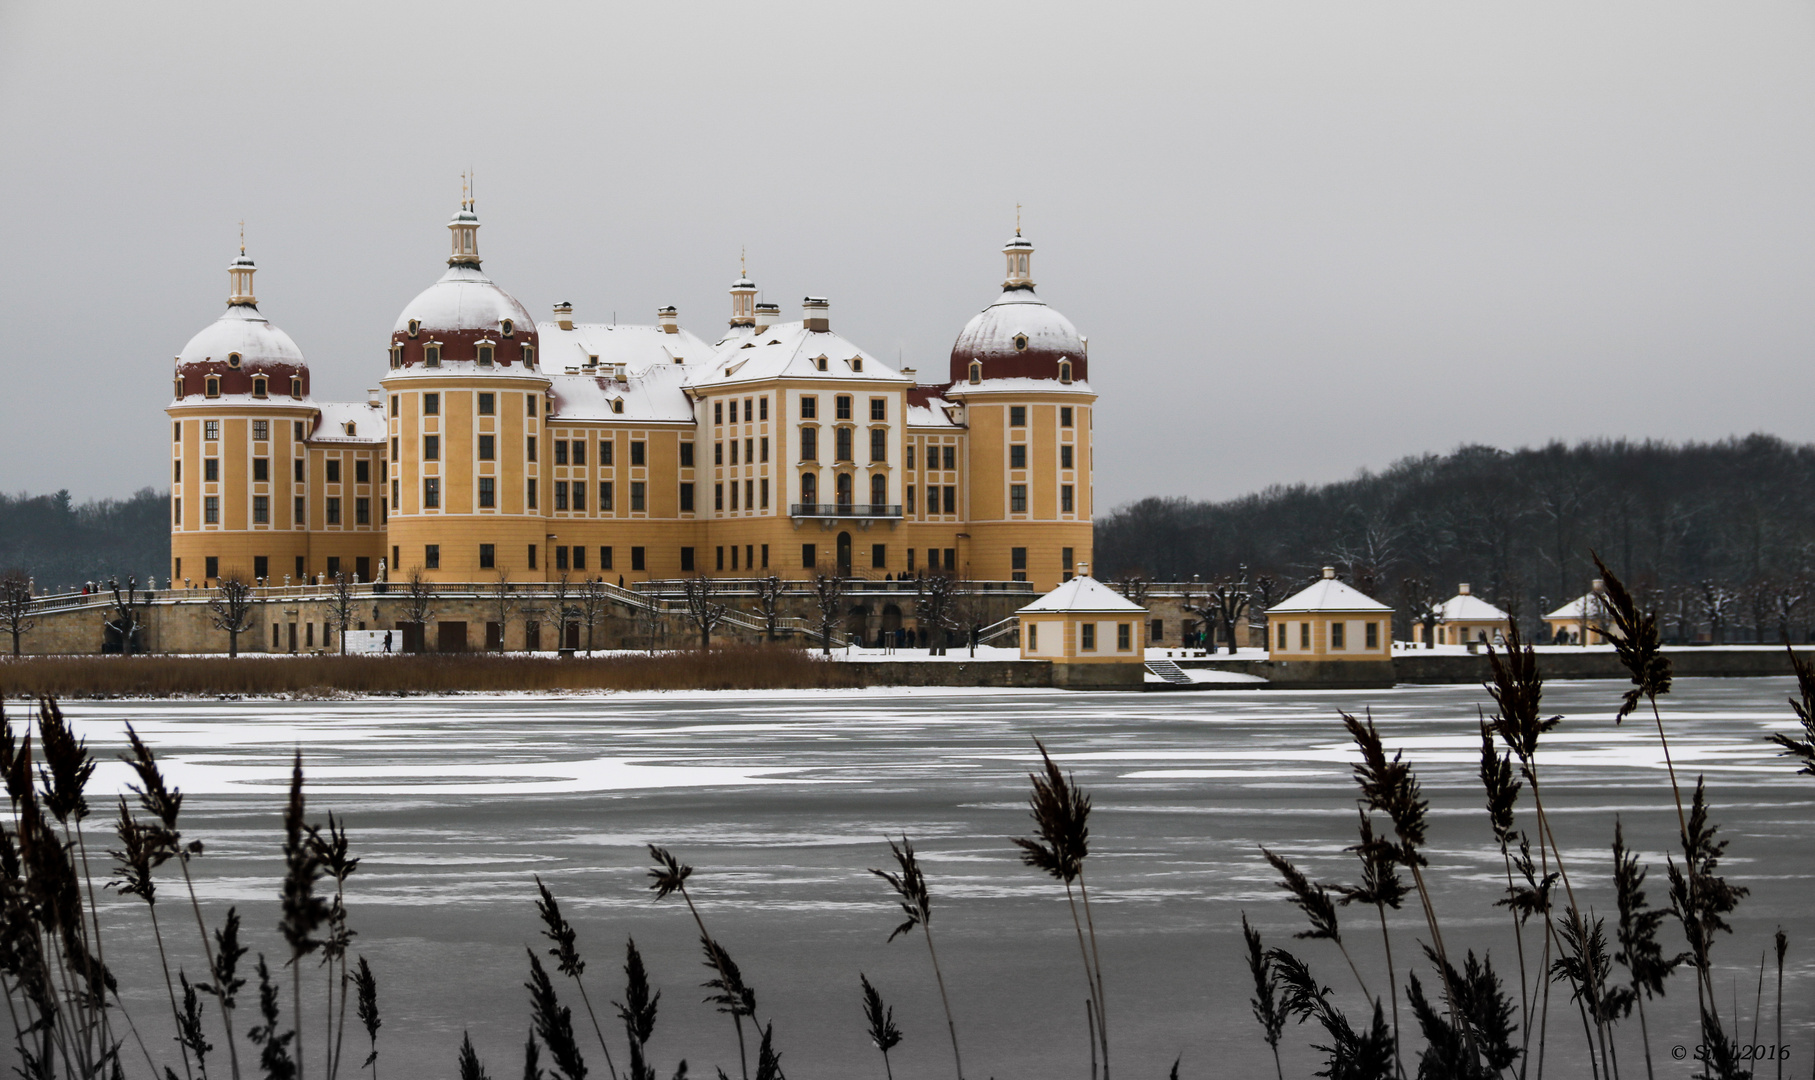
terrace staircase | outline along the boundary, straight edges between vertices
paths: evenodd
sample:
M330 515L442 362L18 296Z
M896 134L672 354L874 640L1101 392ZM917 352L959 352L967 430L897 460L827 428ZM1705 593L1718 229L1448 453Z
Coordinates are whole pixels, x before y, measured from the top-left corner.
M1171 659L1154 659L1145 661L1145 666L1148 671L1169 683L1183 685L1193 685L1193 679Z

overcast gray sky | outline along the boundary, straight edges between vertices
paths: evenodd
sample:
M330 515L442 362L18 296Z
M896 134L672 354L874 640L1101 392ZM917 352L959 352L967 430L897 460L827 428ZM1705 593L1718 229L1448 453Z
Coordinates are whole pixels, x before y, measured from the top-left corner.
M580 318L646 322L666 303L709 341L722 328L741 245L765 294L792 316L805 292L831 297L833 326L876 355L942 372L958 329L995 295L1017 201L1035 245L1040 293L1091 337L1102 507L1153 494L1227 498L1271 483L1322 481L1470 441L1517 445L1601 435L1706 439L1756 431L1815 440L1815 8L1801 3L1425 3L953 4L99 3L0 1L0 325L5 327L0 488L105 497L164 482L170 357L222 308L240 218L258 265L261 310L305 350L319 397L352 397L378 382L395 313L441 272L462 168L475 166L487 270L540 317L566 299Z

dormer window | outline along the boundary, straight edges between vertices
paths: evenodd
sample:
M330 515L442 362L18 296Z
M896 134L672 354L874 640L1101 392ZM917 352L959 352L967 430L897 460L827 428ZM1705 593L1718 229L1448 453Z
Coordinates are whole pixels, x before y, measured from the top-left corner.
M241 365L241 354L234 352L228 354L227 362L230 369L238 369Z
M855 372L860 372L863 370L861 357L852 357L849 362L851 369Z
M500 327L502 336L508 338L514 336L514 320L508 318L501 321Z
M356 435L356 423L351 421L343 423L344 435L351 437Z
M828 364L827 357L822 355L815 358L814 362L818 370L823 372L828 370Z
M613 399L611 404L613 414L622 414L624 404L622 398Z
M493 366L494 358L494 344L487 342L480 342L477 347L477 361L479 366L488 368Z
M1023 333L1017 333L1013 339L1014 348L1018 351L1026 351L1028 344L1028 337Z
M973 360L969 367L969 382L972 384L979 384L982 380L982 366L979 360Z
M290 396L294 399L300 400L303 396L303 382L300 376L292 376L290 386Z
M218 398L220 395L220 381L218 377L214 376L209 376L205 381L205 396L211 398Z
M431 343L424 346L425 367L435 368L440 366L441 356L441 345L437 343Z
M399 368L403 365L404 348L401 343L396 343L391 346L390 353L390 365L393 370Z
M265 399L268 395L267 390L268 382L266 377L256 377L253 381L253 397L260 399Z
M1069 384L1072 382L1072 367L1070 361L1061 361L1059 368L1059 378L1062 383Z
M175 396L180 399L185 396L183 379L180 376L175 379Z
M407 332L409 337L413 339L419 335L421 325L420 320L412 319L407 322Z
M535 349L532 345L525 344L521 346L521 355L524 364L529 367L534 367L536 362Z

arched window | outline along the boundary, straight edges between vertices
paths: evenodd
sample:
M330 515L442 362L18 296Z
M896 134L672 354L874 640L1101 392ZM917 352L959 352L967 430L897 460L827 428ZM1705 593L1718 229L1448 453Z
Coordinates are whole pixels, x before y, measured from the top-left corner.
M1072 368L1069 361L1061 361L1059 368L1059 377L1061 382L1068 384L1072 382Z
M494 347L491 343L480 343L477 347L477 359L480 367L493 367Z
M220 382L218 377L210 376L205 380L205 396L211 398L216 398L220 396Z
M303 382L301 376L292 376L290 386L290 394L293 399L300 400L303 396Z
M390 366L394 369L401 368L403 361L404 347L400 342L392 345L390 352Z
M887 480L885 476L879 474L871 476L871 495L870 500L873 508L879 508L885 504L887 496ZM880 513L879 509L875 511Z
M260 399L267 398L268 394L267 390L268 384L266 377L256 377L253 381L253 396Z
M974 360L970 363L969 372L969 382L972 384L979 384L982 380L982 366L980 361Z
M801 496L803 503L814 505L817 501L817 478L815 474L807 473L801 476Z
M526 344L521 346L521 355L524 364L529 367L534 367L536 362L535 349L533 346Z
M432 343L424 346L425 366L430 367L440 367L441 347L439 343Z
M183 380L180 376L175 379L175 396L180 399L184 396L184 385Z
M836 501L839 506L851 506L853 501L853 482L851 474L841 473L836 477Z

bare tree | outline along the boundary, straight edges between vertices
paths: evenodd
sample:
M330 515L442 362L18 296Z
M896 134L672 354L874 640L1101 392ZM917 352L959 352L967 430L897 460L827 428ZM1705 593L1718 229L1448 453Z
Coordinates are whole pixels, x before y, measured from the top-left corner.
M1406 614L1409 627L1423 627L1425 647L1433 650L1435 641L1434 631L1445 599L1426 577L1409 575L1401 580L1399 593L1400 605Z
M729 606L714 602L716 584L701 572L682 581L684 603L688 619L700 632L700 647L702 651L710 651L712 631L729 615Z
M1152 582L1143 571L1132 571L1113 580L1110 584L1128 600L1145 608Z
M587 638L586 650L589 656L594 648L594 627L609 615L610 607L609 598L603 578L596 576L586 580L577 595L577 601L573 610L577 621L585 626Z
M1711 643L1717 645L1725 644L1726 628L1737 606L1738 594L1733 590L1711 579L1703 579L1698 585L1697 601L1704 620L1708 623Z
M434 586L427 578L422 566L415 566L409 572L406 582L403 610L405 622L414 626L419 637L418 647L426 648L426 625L432 613Z
M843 582L839 577L822 573L815 576L815 600L819 621L819 634L822 640L822 651L829 656L831 646L831 634L838 621L843 605Z
M1273 573L1262 572L1253 576L1250 588L1249 623L1251 627L1265 628L1268 624L1267 612L1287 595L1285 583Z
M766 639L771 642L776 641L781 614L781 605L786 589L785 583L775 574L755 580L754 586L757 608L764 621Z
M35 608L31 581L23 571L11 571L0 577L0 628L12 636L12 654L16 657L21 654L21 636L35 628L36 622L31 616Z
M354 584L351 578L343 572L336 572L331 579L327 624L336 630L339 640L339 654L346 655L345 633L354 624L355 608Z
M1220 613L1220 609L1213 597L1207 592L1201 599L1194 593L1199 583L1195 581L1187 587L1186 593L1181 601L1181 608L1184 612L1196 615L1202 628L1202 639L1198 646L1208 652L1215 652L1215 629ZM1189 648L1188 637L1184 643Z
M577 610L570 599L572 591L569 574L563 571L555 581L552 591L553 607L556 625L556 649L566 649L566 626L574 620Z
M499 628L498 652L504 651L510 617L517 605L510 583L508 567L499 567L496 572L496 579L492 587L493 600Z
M915 610L917 624L922 631L928 633L929 652L933 655L945 655L944 643L935 644L930 632L947 633L955 627L954 614L954 581L950 575L941 571L929 574L917 582Z
M1219 578L1209 585L1209 608L1221 629L1230 655L1236 654L1238 647L1235 631L1236 624L1242 621L1250 601L1250 591L1247 568L1244 564L1235 576Z
M114 604L114 617L104 625L119 637L122 655L131 655L137 645L143 620L139 610L135 576L128 576L123 592L121 584L117 578L110 578L107 583L112 593Z
M219 578L219 585L208 605L214 627L226 632L229 637L229 657L238 657L238 636L250 629L254 607L253 588L235 573Z
M1780 640L1787 643L1791 640L1791 624L1796 610L1803 602L1806 596L1808 583L1800 579L1786 579L1777 583L1772 595L1772 610Z

